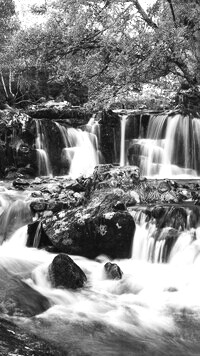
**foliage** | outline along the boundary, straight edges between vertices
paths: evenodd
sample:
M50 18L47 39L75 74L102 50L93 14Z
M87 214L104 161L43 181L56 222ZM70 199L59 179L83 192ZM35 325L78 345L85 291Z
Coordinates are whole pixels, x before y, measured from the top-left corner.
M45 19L41 25L36 24L32 27L22 28L13 36L13 54L15 70L21 80L21 86L20 91L29 92L33 85L37 88L37 74L31 82L27 73L34 69L37 73L46 72L46 84L51 86L53 84L65 86L65 95L68 90L68 97L73 85L87 86L88 90L90 103L100 104L109 103L123 97L129 98L133 92L139 93L145 84L163 86L173 78L175 84L185 82L191 87L197 88L200 80L199 74L200 58L200 6L199 1L192 0L188 1L184 0L177 1L171 0L157 0L145 11L142 7L139 0L128 1L124 0L103 1L79 0L47 0L43 6L32 6L32 13L40 14Z

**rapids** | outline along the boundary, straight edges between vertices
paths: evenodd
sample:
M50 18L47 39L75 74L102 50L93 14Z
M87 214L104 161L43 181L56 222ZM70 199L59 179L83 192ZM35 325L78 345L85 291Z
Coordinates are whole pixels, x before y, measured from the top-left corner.
M148 223L142 218L136 219L137 224L133 244L132 259L113 261L118 264L123 272L123 278L119 280L107 280L104 271L104 265L109 259L105 256L100 256L94 261L78 256L71 256L87 275L88 282L83 289L75 291L51 288L48 276L48 267L55 255L43 250L26 247L27 233L27 225L20 226L11 236L6 235L0 248L0 270L21 278L30 286L49 299L51 307L43 313L31 318L19 316L1 316L13 321L23 329L57 346L63 351L63 355L115 355L119 356L132 355L180 355L200 355L199 333L200 319L200 283L199 279L200 259L200 250L199 227L195 231L188 226L185 230L181 232L172 249L167 263L159 263L159 253L155 253L155 258L153 262L148 259L152 236L156 226L153 221ZM1 223L5 225L5 221L10 221L9 216L5 214L14 203L18 202L19 196L6 190L2 194L2 209L4 214ZM29 211L28 194L23 193L21 206ZM21 217L19 213L14 219L21 221ZM159 244L154 250L163 249ZM3 276L0 272L0 281Z

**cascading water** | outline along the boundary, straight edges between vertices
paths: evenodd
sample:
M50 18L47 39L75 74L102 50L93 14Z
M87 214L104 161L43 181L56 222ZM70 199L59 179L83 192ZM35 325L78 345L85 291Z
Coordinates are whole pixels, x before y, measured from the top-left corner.
M64 146L65 146L62 151L62 157L61 159L63 163L69 162L69 170L68 174L73 178L77 178L81 175L89 176L88 175L92 174L95 166L100 163L101 155L100 156L99 144L98 142L100 137L99 124L92 118L86 126L86 132L80 129L70 128L66 128L58 123L56 124L60 131Z
M82 257L72 256L75 261L87 275L88 281L85 287L76 291L52 288L48 276L49 266L55 255L42 250L26 247L27 235L27 225L22 226L0 246L0 270L7 274L20 277L35 290L43 294L50 302L49 309L33 318L17 316L17 318L6 316L22 328L60 347L64 354L100 356L105 355L125 356L130 355L166 355L191 356L198 355L200 351L198 325L197 319L200 312L200 288L199 279L200 251L199 228L192 229L187 225L185 231L178 231L176 240L170 250L167 263L161 263L166 255L165 249L169 228L165 227L156 234L157 228L154 220L147 222L144 213L133 213L137 225L133 246L133 255L131 259L115 261L123 271L123 280L110 280L106 279L103 265L109 260L104 256L99 257L96 262ZM19 195L8 191L4 191L2 201L5 212L13 203L18 204ZM24 191L24 203L29 200ZM19 205L20 210L24 211L24 206ZM23 214L18 213L19 219Z
M125 153L125 135L126 123L127 115L122 115L121 120L121 136L120 153L120 166L124 166L126 164Z
M45 130L42 124L42 120L35 120L36 128L36 141L35 143L37 152L38 168L38 172L41 177L41 175L46 176L51 176L52 174L51 166L50 161L48 156L48 152L46 139Z
M140 165L142 175L152 177L169 177L196 177L200 174L199 167L200 167L198 153L197 155L200 145L200 120L196 118L192 118L178 114L174 116L164 114L162 115L154 115L150 116L147 133L145 137L141 138L133 139L129 142L129 149L133 152L131 161L131 165L135 162Z

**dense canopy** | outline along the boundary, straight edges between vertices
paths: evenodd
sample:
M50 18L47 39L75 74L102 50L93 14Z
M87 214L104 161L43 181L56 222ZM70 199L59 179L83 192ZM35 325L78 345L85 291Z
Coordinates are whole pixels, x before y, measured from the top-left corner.
M0 5L3 9L0 20L4 22L3 33L9 61L2 61L1 68L5 78L8 73L8 63L13 77L13 88L9 87L17 102L25 100L36 100L41 96L57 96L61 92L68 101L77 104L82 104L86 101L98 103L111 103L119 98L132 98L134 93L140 92L144 85L153 85L161 90L173 91L182 85L198 90L200 54L200 1L190 0L191 1L157 0L145 10L142 6L142 1L136 0L129 1L121 0L106 1L68 0L47 0L40 6L36 4L30 8L36 20L31 24L19 24L12 33L6 24L16 20L13 1L0 1ZM1 56L5 56L5 44L4 55L1 49Z

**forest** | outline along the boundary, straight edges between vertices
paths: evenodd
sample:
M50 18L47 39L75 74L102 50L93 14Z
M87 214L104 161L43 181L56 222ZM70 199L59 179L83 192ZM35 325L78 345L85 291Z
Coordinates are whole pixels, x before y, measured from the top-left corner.
M147 7L143 7L143 1L109 0L102 1L84 0L47 0L41 5L31 5L27 14L27 21L25 25L21 20L14 0L0 0L0 7L1 44L0 51L0 99L2 103L6 102L19 108L42 99L46 100L53 99L66 100L72 105L83 105L90 108L117 107L135 108L145 106L152 109L177 105L177 96L179 105L183 97L180 93L188 93L194 97L199 98L200 34L200 0L182 0L178 1L168 0L158 0ZM28 16L32 13L32 23L28 22Z

